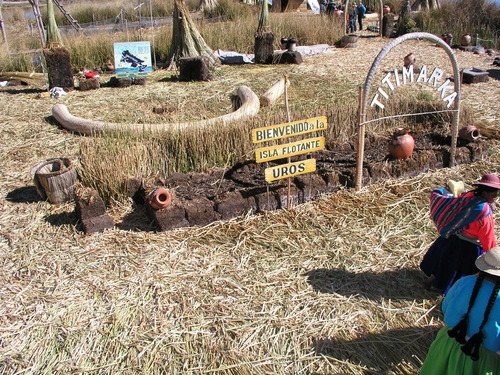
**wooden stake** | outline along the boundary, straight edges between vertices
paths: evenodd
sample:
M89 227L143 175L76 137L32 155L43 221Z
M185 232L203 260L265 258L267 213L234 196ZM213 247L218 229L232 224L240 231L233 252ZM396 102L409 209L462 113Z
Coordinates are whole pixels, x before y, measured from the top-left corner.
M287 122L291 121L290 117L288 101L287 86L285 83L284 92L284 99L286 112ZM289 176L287 179L287 208L291 207L290 206L291 185L291 179ZM291 158L289 157L288 156L287 161L289 163L291 162ZM287 77L285 75L285 82L287 81Z
M3 0L0 0L0 30L2 34L3 42L4 45L8 52L8 45L6 33L4 27L2 11Z
M366 114L362 113L364 109L364 89L361 84L359 87L359 94L358 98L359 102L358 109L358 135L357 152L356 167L355 186L356 190L360 190L362 186L363 165L364 153L365 125L361 125L366 119Z

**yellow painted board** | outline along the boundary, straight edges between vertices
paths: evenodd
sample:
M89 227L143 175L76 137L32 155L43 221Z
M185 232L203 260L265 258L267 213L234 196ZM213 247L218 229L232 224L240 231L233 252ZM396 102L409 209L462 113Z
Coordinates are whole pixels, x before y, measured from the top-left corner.
M290 163L268 168L265 169L265 181L269 182L281 179L295 176L307 173L314 172L316 169L316 159L306 159L306 160Z
M324 149L325 145L325 137L316 137L285 144L270 146L256 149L256 160L258 163L304 154Z
M294 136L327 129L327 121L326 116L317 117L283 124L269 126L255 129L252 130L252 139L253 143L258 143Z

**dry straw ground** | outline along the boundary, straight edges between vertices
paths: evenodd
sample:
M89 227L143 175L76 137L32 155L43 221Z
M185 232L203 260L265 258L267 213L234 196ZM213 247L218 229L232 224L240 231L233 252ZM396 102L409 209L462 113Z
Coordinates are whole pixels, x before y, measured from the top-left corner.
M116 122L127 113L143 121L151 116L151 105L161 101L156 94L168 95L172 83L153 80L146 86L120 90L108 88L87 92L75 92L59 99L35 99L36 93L17 89L1 90L0 201L0 373L47 374L162 374L416 374L436 331L442 325L438 295L424 290L418 264L436 234L428 216L428 192L451 178L471 182L484 173L500 173L498 144L493 141L489 158L469 165L433 171L413 178L385 181L357 191L346 190L291 209L244 217L199 228L190 228L155 234L150 223L135 223L131 203L116 203L109 208L118 225L116 229L86 236L75 228L73 204L55 205L35 200L29 169L41 160L61 156L77 161L80 143L85 140L47 121L53 103L66 103L74 115ZM283 67L222 66L215 82L183 84L185 98L167 97L179 103L179 113L199 107L200 116L212 117L210 102L224 101L242 83L261 93L286 69L291 80L289 102L294 103L294 89L311 90L310 100L320 107L327 101L356 100L357 85L362 83L376 54L388 41L377 38L361 38L355 49L334 49L329 53L304 57L303 65ZM490 78L489 82L462 87L462 103L473 110L478 123L487 126L495 137L500 113L500 80ZM426 41L410 41L394 49L384 62L382 69L395 69L408 51L416 54L420 64L442 67L449 75L452 69L444 53ZM459 67L493 69L490 58L456 50ZM315 90L314 81L329 81L328 90Z

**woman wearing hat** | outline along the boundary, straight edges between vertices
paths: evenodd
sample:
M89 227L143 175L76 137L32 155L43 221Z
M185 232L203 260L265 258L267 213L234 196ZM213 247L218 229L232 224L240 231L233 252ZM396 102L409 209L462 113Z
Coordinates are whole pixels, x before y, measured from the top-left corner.
M494 231L495 221L492 212L492 204L496 198L500 187L500 180L498 176L491 174L485 174L478 182L473 184L476 189L463 193L456 197L445 189L436 189L431 192L430 205L431 216L440 234L423 257L420 267L428 277L424 287L429 289L433 287L446 294L455 281L464 276L476 273L477 269L474 263L477 257L497 245Z
M420 375L434 374L439 375L500 375L500 247L495 247L478 257L475 263L480 272L476 275L470 275L462 278L456 282L444 299L442 306L445 326L438 333L430 348L421 370Z

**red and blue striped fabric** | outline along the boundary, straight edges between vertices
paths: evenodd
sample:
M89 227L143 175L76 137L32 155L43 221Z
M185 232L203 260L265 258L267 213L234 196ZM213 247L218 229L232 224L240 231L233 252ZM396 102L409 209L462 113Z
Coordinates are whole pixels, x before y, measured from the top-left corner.
M491 208L484 198L475 196L472 192L467 192L462 194L458 197L454 197L450 192L445 189L435 189L431 192L430 199L430 211L431 217L439 233L442 237L447 238L462 231L466 225L485 217L491 214Z

